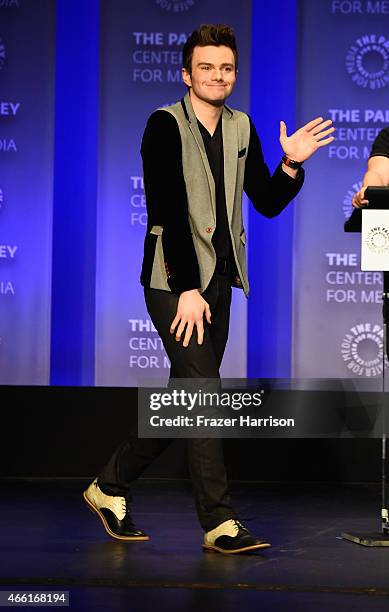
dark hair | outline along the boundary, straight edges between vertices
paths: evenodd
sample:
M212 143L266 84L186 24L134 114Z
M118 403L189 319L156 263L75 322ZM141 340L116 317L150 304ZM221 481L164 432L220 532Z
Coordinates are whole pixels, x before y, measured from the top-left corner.
M235 36L233 29L227 25L219 24L203 24L196 30L192 32L183 47L183 68L185 68L190 75L191 73L191 66L194 48L197 46L206 46L210 45L215 46L225 46L230 48L233 52L235 60L235 70L237 70L238 59L238 55Z

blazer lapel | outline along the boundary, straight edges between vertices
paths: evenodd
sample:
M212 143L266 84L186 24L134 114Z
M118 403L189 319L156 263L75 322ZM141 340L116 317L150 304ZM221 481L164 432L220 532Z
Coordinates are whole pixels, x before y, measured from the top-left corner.
M238 148L238 142L237 123L234 119L232 111L224 107L222 117L223 146L224 152L224 176L226 203L228 219L231 224L236 186L237 174Z
M186 113L188 122L188 126L194 138L199 149L204 166L207 175L211 197L212 207L212 211L214 219L214 223L216 224L216 202L215 185L211 169L209 165L208 159L204 145L203 139L200 131L198 127L197 119L194 112L190 99L189 93L187 93L183 100L183 103L186 109Z

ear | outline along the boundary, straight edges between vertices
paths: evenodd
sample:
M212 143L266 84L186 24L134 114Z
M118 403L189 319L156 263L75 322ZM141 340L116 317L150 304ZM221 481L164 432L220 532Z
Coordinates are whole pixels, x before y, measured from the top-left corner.
M188 71L184 68L182 68L182 78L184 83L189 87L191 87L191 77Z

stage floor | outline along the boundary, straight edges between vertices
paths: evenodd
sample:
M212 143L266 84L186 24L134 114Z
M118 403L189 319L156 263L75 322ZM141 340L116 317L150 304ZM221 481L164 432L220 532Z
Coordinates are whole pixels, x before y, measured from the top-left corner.
M389 607L389 548L367 548L340 539L341 531L379 531L380 487L372 485L347 485L231 483L231 492L242 521L252 532L270 539L273 547L258 553L231 556L202 552L202 533L197 521L188 481L142 480L134 488L134 516L136 524L151 536L149 542L127 543L109 538L96 515L89 511L80 495L88 482L80 479L46 480L1 480L1 553L0 590L70 590L70 609L89 611L185 610L196 612L205 608L226 612L248 608L266 610L296 610L320 612L331 610L387 611Z

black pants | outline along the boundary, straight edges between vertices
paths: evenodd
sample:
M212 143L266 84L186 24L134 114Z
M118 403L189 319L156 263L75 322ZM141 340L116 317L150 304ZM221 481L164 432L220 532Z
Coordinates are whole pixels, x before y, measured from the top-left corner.
M219 378L219 372L228 336L231 296L231 285L229 276L215 274L203 295L204 299L209 303L212 317L210 326L204 318L204 338L202 346L197 344L197 333L194 331L188 347L183 347L182 342L177 342L169 330L177 310L178 296L165 291L153 289L145 289L145 297L147 308L153 323L160 335L171 364L170 378ZM189 467L197 510L201 526L206 532L228 519L237 517L231 507L221 439L187 439ZM129 439L118 448L98 478L99 487L107 494L129 496L131 483L156 459L172 440L166 439L138 439L136 432L132 432Z

